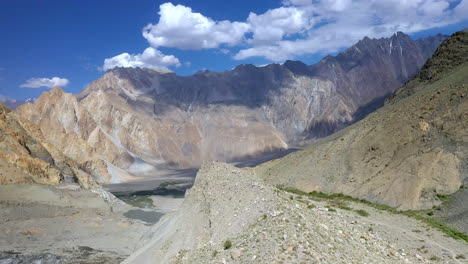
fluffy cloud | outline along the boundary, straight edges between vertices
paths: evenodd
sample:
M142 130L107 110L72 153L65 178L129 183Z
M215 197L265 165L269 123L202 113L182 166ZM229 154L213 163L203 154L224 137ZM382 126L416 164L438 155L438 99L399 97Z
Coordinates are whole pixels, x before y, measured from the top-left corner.
M321 0L312 2L303 0L288 0L284 2L290 8L295 8L302 12L301 17L312 19L316 26L312 27L304 26L300 35L293 38L287 38L287 33L279 40L264 43L256 42L254 33L251 47L243 49L234 55L234 59L240 60L255 56L263 57L272 61L279 61L307 54L333 52L352 44L365 36L374 37L386 37L397 31L402 31L406 33L413 33L423 30L455 23L468 18L468 13L463 11L468 10L468 0L464 0L452 9L448 8L454 0L384 0L378 1L356 0ZM255 32L255 26L251 25L251 29ZM280 8L267 11L267 13L280 9ZM314 24L309 20L310 25Z
M251 42L255 44L267 44L282 40L286 36L297 33L300 33L312 27L312 18L307 15L306 11L293 7L283 7L270 10L263 14L259 15L251 12L247 20L253 34L253 38Z
M161 67L180 64L179 60L173 56L162 55L157 49L161 47L170 47L184 50L217 49L226 54L234 51L229 49L234 46L241 49L232 56L236 61L254 57L263 57L271 61L281 61L308 54L333 52L350 45L366 36L373 38L387 37L398 31L412 33L459 22L468 18L468 0L380 0L376 1L358 0L282 0L283 6L269 10L262 14L250 13L245 21L216 21L209 17L193 11L190 7L165 3L160 6L158 23L147 25L143 30L142 34L152 48L152 59L144 58L146 51L142 54L132 55L124 53L105 61L104 69L119 66Z
M173 47L181 49L192 49L196 50L201 49L216 48L223 44L232 45L239 44L242 40L249 27L247 23L238 22L222 21L217 22L199 13L192 12L191 8L180 5L175 6L171 3L161 4L159 13L160 17L159 21L156 25L150 24L143 29L143 35L153 47L158 47L162 46L169 47Z
M179 67L180 63L179 59L172 55L163 55L160 51L150 47L145 49L143 53L139 54L133 54L123 53L119 55L104 60L103 70L106 71L115 67L129 67L152 68L165 68L168 66L175 65Z
M68 85L69 84L69 80L65 78L54 77L52 78L32 78L28 80L23 84L20 85L20 87L27 88L39 88L43 87L52 88L56 86L58 86L63 87Z

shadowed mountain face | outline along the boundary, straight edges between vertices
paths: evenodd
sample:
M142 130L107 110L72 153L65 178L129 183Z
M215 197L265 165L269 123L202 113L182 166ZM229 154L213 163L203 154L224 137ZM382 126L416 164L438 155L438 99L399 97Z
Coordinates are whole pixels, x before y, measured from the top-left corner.
M295 61L261 67L250 65L240 65L231 71L219 72L204 71L184 78L171 73L139 68L116 68L105 73L103 77L93 82L77 96L66 94L58 88L42 96L35 104L22 106L17 110L21 115L38 124L48 139L81 164L81 168L104 181L118 182L130 180L135 176L152 175L166 168L182 168L199 167L201 163L214 160L231 161L246 159L304 143L330 134L358 120L381 105L386 97L415 74L445 37L440 35L414 41L401 32L387 39L364 39L336 57L328 57L312 67Z
M468 98L468 32L458 32L443 42L432 57L415 77L395 92L386 105L359 122L329 137L319 141L305 149L262 165L258 169L260 175L273 184L282 184L300 189L308 192L316 190L335 193L342 193L374 202L382 203L401 209L411 209L430 208L438 205L444 200L440 198L455 192L468 183Z

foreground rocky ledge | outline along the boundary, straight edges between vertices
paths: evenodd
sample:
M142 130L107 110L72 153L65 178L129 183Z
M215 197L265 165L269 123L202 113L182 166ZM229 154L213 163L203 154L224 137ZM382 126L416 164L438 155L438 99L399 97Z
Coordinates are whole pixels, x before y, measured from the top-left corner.
M463 257L468 256L467 243L450 238L418 221L402 215L395 215L356 203L334 205L325 200L317 200L289 193L264 183L255 174L253 170L241 169L221 163L212 163L203 167L198 174L194 187L188 191L185 201L179 210L163 217L141 241L141 248L123 263L328 263L423 263L434 259L444 263L462 263Z

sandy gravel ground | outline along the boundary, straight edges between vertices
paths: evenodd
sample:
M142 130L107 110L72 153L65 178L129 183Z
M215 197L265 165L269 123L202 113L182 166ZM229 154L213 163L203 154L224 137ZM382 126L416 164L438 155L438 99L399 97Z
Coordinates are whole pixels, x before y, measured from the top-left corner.
M133 247L151 225L142 221L127 218L123 215L132 208L124 206L116 206L112 208L98 196L92 192L69 186L60 187L21 185L11 185L7 186L0 186L0 263L33 263L38 259L44 263L119 263L127 256L133 252Z

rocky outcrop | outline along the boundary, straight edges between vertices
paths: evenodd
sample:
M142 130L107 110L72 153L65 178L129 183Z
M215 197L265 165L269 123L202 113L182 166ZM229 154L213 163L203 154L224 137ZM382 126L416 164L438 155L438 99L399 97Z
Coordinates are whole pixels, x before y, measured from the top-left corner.
M468 169L466 161L468 153L468 74L466 32L459 32L446 40L413 81L401 88L390 103L356 124L343 130L300 151L262 165L257 169L264 179L275 184L285 184L308 192L316 190L335 193L341 193L403 209L429 208L441 203L440 195L453 193L468 181ZM428 72L439 73L438 78L422 81L420 76L426 76ZM443 54L458 54L457 60L451 60ZM450 47L455 47L465 52L449 51ZM442 60L446 63L436 63Z
M74 182L79 183L82 187L89 188L97 184L90 176L79 169L73 160L59 152L55 147L45 140L39 128L19 116L4 105L0 103L0 164L1 168L0 180L0 184L41 184L56 185L63 182L73 183Z
M103 77L93 82L77 96L65 93L57 88L42 95L35 104L27 104L20 107L18 113L38 125L48 140L68 156L76 160L81 168L101 181L114 182L127 181L139 176L155 175L167 168L188 168L199 167L202 163L215 160L228 162L255 157L305 143L328 135L358 120L382 104L384 99L416 72L444 37L439 36L413 41L405 34L399 33L388 39L365 39L336 57L327 57L317 65L308 66L300 62L288 61L283 64L273 64L262 67L250 65L240 65L231 71L219 72L203 71L187 77L178 76L173 73L137 68L116 68L105 73Z

